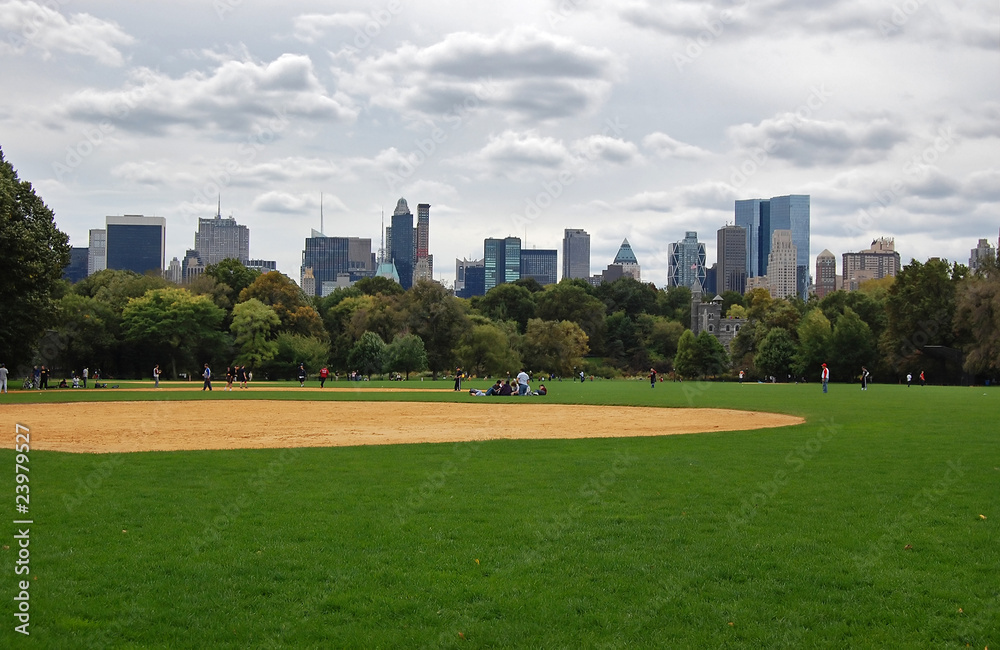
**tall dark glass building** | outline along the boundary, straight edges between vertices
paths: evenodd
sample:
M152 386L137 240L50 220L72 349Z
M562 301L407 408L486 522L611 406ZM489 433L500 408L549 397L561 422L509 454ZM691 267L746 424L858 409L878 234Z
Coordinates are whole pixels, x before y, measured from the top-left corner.
M163 273L165 259L165 218L153 216L149 217L138 215L106 216L106 268L118 270L130 270L140 274L152 271Z
M416 243L414 239L414 219L404 198L399 198L391 220L391 240L389 254L390 260L394 263L399 276L401 286L407 291L412 285L413 281L414 259Z
M319 296L323 295L323 282L336 283L339 274L350 274L350 238L342 237L328 237L317 231L313 230L310 237L305 240L305 247L302 254L302 263L300 271L300 286L306 286L305 278L307 269L311 269L311 274L315 281L312 285L314 295Z
M565 229L563 243L563 260L562 279L573 278L590 279L590 235L583 229Z
M491 238L484 240L484 256L485 292L500 284L514 282L520 278L521 250L521 239L514 237L508 237L504 239Z

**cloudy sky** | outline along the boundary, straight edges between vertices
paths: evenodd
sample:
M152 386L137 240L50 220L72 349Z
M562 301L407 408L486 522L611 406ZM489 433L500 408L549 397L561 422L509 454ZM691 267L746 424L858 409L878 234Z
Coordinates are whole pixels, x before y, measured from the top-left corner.
M33 183L75 245L86 246L88 228L103 227L104 215L141 214L167 217L167 260L193 246L198 217L213 216L221 192L223 214L251 227L251 257L277 260L280 270L297 279L304 238L318 225L322 192L327 235L371 237L378 246L380 211L390 215L398 199L431 204L431 246L438 279L453 281L455 257L479 258L484 237L521 236L528 247L561 249L563 228L585 228L592 236L592 273L608 265L624 237L630 240L647 281L665 285L668 244L696 229L714 262L716 230L732 220L734 200L790 194L812 195L812 259L826 247L836 254L866 248L876 236L893 236L904 261L939 256L965 263L979 237L997 243L1000 213L1000 3L977 0L751 0L654 2L650 0L514 0L504 3L397 0L271 3L237 0L113 3L82 0L0 0L0 146L22 178Z

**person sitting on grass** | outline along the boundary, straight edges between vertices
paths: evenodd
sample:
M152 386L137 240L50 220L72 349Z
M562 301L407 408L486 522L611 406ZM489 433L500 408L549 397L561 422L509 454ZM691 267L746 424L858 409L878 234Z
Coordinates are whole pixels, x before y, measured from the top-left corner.
M493 396L498 395L501 389L501 381L497 379L496 383L491 386L486 392L486 396Z
M68 388L68 384L66 379L64 378L63 378L58 385L58 388Z
M540 384L539 389L531 393L533 395L540 396L544 396L547 394L547 390L544 385L545 384Z
M502 384L498 394L501 396L509 396L513 394L513 390L509 379Z

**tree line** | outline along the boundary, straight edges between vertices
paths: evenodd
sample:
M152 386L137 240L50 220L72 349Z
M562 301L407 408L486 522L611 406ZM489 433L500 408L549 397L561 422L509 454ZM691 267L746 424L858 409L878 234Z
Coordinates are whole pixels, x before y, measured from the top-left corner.
M277 272L260 274L231 259L209 267L194 281L179 287L156 275L106 269L70 286L59 278L69 259L68 237L56 228L53 214L0 155L0 243L8 254L0 258L0 303L6 327L0 328L0 359L12 369L44 364L67 373L87 367L115 377L146 377L157 363L169 378L197 372L202 364L248 366L258 377L293 378L301 362L313 373L325 365L334 371L374 374L428 372L434 377L459 367L476 376L497 376L523 369L567 377L580 373L611 377L656 371L680 378L749 376L817 379L821 362L830 363L835 380L852 381L866 365L876 381L888 381L923 370L941 382L983 381L1000 373L1000 274L992 263L973 274L964 266L937 259L910 262L896 277L864 283L857 292L835 291L824 297L774 299L764 290L723 293L723 317L746 319L727 352L707 331L696 336L690 331L691 291L683 286L663 289L627 277L594 287L584 280L567 280L543 287L531 279L500 285L479 297L460 299L438 283L422 281L406 291L390 279L370 278L321 298L306 296L292 280Z

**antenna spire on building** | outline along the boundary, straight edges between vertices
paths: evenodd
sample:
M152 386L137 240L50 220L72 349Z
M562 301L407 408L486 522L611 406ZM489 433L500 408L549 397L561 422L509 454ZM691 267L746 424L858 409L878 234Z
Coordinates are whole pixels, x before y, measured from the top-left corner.
M321 191L321 200L320 211L321 225L320 232L323 232L325 235L324 227L323 204L323 194Z
M218 205L216 218L221 220L221 192L218 196Z

